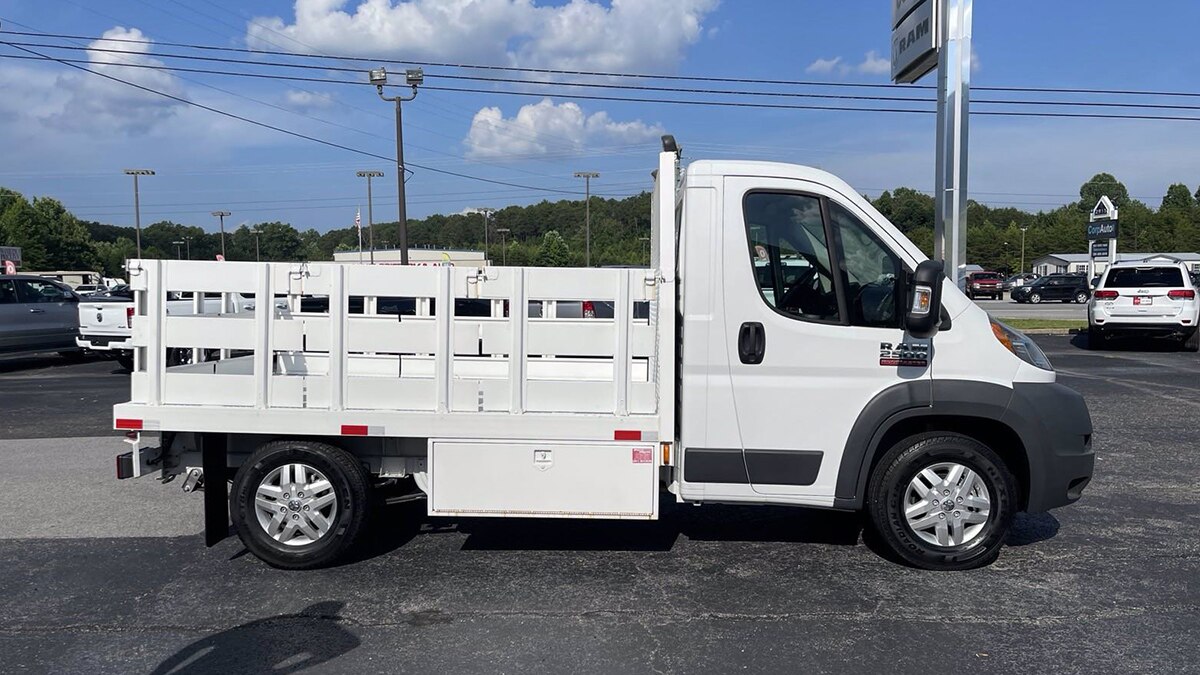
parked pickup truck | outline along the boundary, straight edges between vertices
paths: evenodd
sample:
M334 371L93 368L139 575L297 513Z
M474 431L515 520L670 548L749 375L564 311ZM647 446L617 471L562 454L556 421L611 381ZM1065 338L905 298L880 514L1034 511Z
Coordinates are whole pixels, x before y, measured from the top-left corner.
M203 494L206 540L211 546L234 529L247 549L272 566L297 569L330 565L355 544L377 501L423 499L431 518L518 517L648 520L658 519L662 490L680 504L777 504L865 511L880 540L910 566L943 570L978 568L998 556L1016 512L1049 510L1078 500L1093 473L1092 426L1083 397L1061 384L1036 342L988 316L854 189L829 173L801 166L749 161L697 161L681 169L674 140L665 136L652 196L650 269L481 268L135 260L131 399L114 407L114 428L125 432L132 449L117 458L118 478L155 474ZM250 314L167 314L169 291L249 293L261 308L276 297L284 307ZM612 302L614 316L581 318L503 310L536 302ZM412 314L380 312L379 298L414 298ZM461 299L484 301L487 315L464 316L449 310ZM172 366L164 356L177 347L202 354L195 362ZM319 311L304 311L311 297L328 298Z
M135 310L132 290L122 293L88 296L82 298L79 304L79 334L74 341L79 347L100 353L109 353L125 368L132 371L134 367L133 319ZM181 316L201 312L211 314L247 312L252 313L254 309L254 300L238 294L202 293L203 307L198 310L194 292L167 292L164 304L166 314ZM168 364L173 366L191 362L196 355L195 350L176 348L165 353Z

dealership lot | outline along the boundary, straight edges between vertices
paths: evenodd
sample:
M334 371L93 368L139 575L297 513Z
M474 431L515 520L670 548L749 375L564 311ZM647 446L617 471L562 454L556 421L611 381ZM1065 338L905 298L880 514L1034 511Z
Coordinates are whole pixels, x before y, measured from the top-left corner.
M394 506L381 513L371 543L349 564L313 572L281 572L264 566L231 538L210 550L203 547L199 498L151 480L113 481L112 459L123 444L108 431L109 405L126 397L127 376L109 360L67 365L55 358L0 362L0 550L8 619L0 628L5 671L222 672L285 670L380 672L728 672L735 669L830 672L908 671L944 665L969 671L1178 672L1196 669L1200 658L1200 494L1195 424L1200 410L1200 360L1169 345L1133 343L1099 353L1082 350L1082 336L1038 337L1065 382L1086 395L1096 428L1097 476L1079 504L1049 513L1022 517L996 565L967 573L924 573L887 562L862 541L854 515L811 510L757 507L666 508L659 523L428 520L421 505Z

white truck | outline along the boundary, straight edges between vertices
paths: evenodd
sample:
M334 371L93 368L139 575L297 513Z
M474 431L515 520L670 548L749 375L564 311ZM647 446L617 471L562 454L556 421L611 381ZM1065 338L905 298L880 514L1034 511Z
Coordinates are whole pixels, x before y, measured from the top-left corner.
M648 269L470 268L133 260L135 366L130 401L114 407L114 423L133 448L117 459L118 476L182 477L185 491L203 490L208 545L228 536L230 519L246 548L274 567L297 569L327 565L344 553L362 531L377 486L409 486L405 498L426 499L429 516L656 519L662 490L682 503L782 504L865 511L883 540L908 564L929 569L971 569L996 559L1016 511L1044 511L1076 501L1093 474L1092 427L1083 397L1061 384L1036 343L990 318L854 189L828 173L800 166L746 161L695 161L682 170L674 140L664 136L652 206L652 266ZM272 297L286 306L269 313L167 315L166 297L176 291L253 294L261 307ZM556 303L612 302L612 319L558 317ZM231 356L168 367L165 355L180 348ZM490 301L491 316L460 316L450 308L463 299ZM411 297L412 314L381 313L379 298ZM540 301L541 313L508 311Z

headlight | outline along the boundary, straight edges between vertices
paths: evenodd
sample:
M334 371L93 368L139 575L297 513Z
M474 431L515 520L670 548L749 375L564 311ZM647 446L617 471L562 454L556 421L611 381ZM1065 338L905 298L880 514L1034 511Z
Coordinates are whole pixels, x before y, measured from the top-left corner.
M1054 370L1048 359L1038 345L1026 335L990 317L989 318L992 330L997 340L1011 352L1022 360L1036 367L1050 371Z

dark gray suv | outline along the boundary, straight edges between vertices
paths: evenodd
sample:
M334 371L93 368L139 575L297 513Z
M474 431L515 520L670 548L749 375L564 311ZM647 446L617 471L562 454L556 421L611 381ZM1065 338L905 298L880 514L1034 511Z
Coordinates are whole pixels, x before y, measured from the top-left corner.
M31 275L0 275L0 357L48 352L57 352L65 356L76 356L81 352L74 341L79 329L78 305L79 297L67 286L58 281Z

